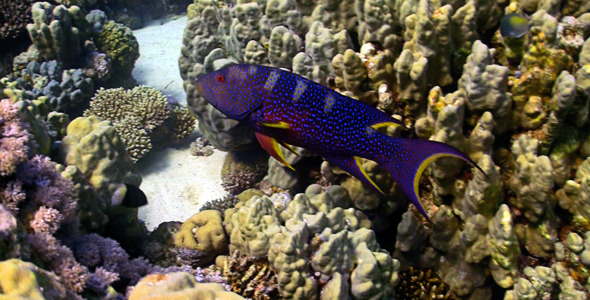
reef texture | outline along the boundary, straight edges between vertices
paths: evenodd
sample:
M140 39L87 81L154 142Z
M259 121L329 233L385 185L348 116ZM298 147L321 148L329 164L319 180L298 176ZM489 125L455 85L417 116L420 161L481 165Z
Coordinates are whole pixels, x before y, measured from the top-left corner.
M582 0L534 1L345 0L341 1L277 0L195 0L187 9L188 18L179 63L190 111L168 103L158 91L147 87L124 90L134 83L129 77L140 51L129 28L143 23L141 16L156 15L183 1L59 0L28 5L27 1L0 2L0 41L12 40L26 29L33 45L14 59L10 75L0 80L0 126L0 297L69 299L84 298L151 298L288 299L388 299L392 298L493 299L584 299L590 297L590 120L590 5ZM191 133L196 117L205 139L221 150L252 148L252 131L222 115L197 94L193 83L198 76L236 62L283 67L381 110L399 120L403 124L380 129L383 134L433 140L450 144L467 153L484 172L470 169L454 158L437 159L418 182L421 202L432 221L428 223L405 199L390 177L373 161L361 160L363 170L386 194L381 196L351 176L304 149L296 149L300 156L284 151L295 172L264 156L247 167L232 157L224 168L225 187L232 195L212 202L188 220L165 223L149 234L137 217L137 209L122 206L130 185L139 186L141 179L134 171L134 163L156 145L177 141ZM527 19L521 37L512 36L515 17ZM196 152L211 152L202 140Z
M23 36L26 32L26 26L31 20L31 6L33 2L32 0L16 1L4 0L0 2L0 44L7 47L9 42L13 41Z
M79 57L82 51L87 32L87 28L88 24L82 11L79 7L75 6L67 7L63 5L55 6L47 2L36 2L31 8L33 24L27 24L27 29L32 42L39 51L42 57L47 60L56 59L65 63L70 64Z
M99 192L104 197L111 199L117 190L121 189L123 184L128 183L138 186L141 181L139 175L133 173L133 164L129 156L125 150L125 146L111 122L107 121L102 121L95 116L88 117L80 117L72 121L68 126L67 131L67 135L63 138L60 153L61 159L68 165L73 165L77 167L88 180Z
M179 64L190 109L199 121L199 128L214 147L224 150L247 146L253 139L248 129L220 114L198 95L193 84L198 75L235 63L265 64L288 69L390 114L404 125L382 129L387 135L422 138L447 143L467 153L485 173L467 170L463 162L453 158L441 158L432 163L419 183L421 201L433 223L428 223L411 208L405 213L403 197L389 176L372 161L361 160L361 167L386 194L380 196L343 171L300 148L301 157L284 150L286 160L297 169L295 173L270 158L267 178L258 186L266 192L286 189L292 195L303 191L309 182L341 186L351 195L346 206L367 211L378 234L390 237L395 226L395 243L378 240L400 263L399 272L409 270L434 270L448 288L448 293L437 285L429 287L437 297L482 298L508 297L538 299L588 296L588 279L582 257L559 253L571 236L585 236L590 228L588 199L590 195L590 126L590 8L582 1L384 1L374 0L342 1L232 1L218 2L195 0L187 10L189 21L185 31ZM231 250L253 259L267 258L276 271L281 294L283 298L318 297L316 287L350 289L349 296L358 297L353 288L354 274L350 275L347 286L336 284L337 275L326 283L321 280L324 270L313 264L294 275L283 267L296 261L267 247L274 242L291 244L291 250L305 267L314 244L313 214L321 211L309 195L314 210L306 211L305 227L295 220L297 214L285 215L295 203L304 202L302 195L246 198L231 209L224 207ZM514 25L502 18L527 14L522 38L507 35ZM546 275L557 265L566 266L561 275ZM404 293L411 294L417 283L404 283Z
M258 258L267 258L277 275L279 290L284 299L333 299L350 295L359 299L394 297L393 289L399 280L398 275L399 262L381 249L376 242L374 232L366 227L370 224L365 215L355 209L337 206L338 204L350 202L340 198L350 197L346 192L342 193L342 187L334 186L324 192L319 185L311 185L304 194L299 194L285 204L278 193L268 197L254 196L247 201L238 203L235 209L228 209L225 213L226 229L230 236L230 251L237 251L249 257ZM320 284L325 286L322 291Z
M91 100L89 109L84 112L85 116L97 116L101 119L112 122L114 127L124 144L129 157L135 162L145 156L152 148L152 139L161 139L165 137L172 141L179 141L186 137L192 132L195 120L178 106L171 106L167 101L165 96L158 90L147 86L139 86L127 91L122 88L98 90Z

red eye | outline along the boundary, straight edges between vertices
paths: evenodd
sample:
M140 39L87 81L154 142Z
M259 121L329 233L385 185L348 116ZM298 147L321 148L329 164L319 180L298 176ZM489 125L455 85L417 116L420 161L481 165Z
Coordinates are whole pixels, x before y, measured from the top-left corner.
M215 78L218 83L220 83L224 82L224 76L222 75L216 75L216 78Z

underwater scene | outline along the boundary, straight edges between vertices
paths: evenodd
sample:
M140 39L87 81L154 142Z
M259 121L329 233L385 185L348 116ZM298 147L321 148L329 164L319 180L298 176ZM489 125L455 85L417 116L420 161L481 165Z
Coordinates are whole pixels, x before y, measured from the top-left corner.
M0 299L261 299L339 299L590 299L590 0L339 0L0 0Z

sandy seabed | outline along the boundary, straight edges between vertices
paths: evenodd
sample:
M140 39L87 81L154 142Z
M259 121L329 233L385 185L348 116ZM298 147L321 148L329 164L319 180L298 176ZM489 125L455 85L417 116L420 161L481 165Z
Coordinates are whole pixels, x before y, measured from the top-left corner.
M145 222L148 229L152 230L162 222L171 221L184 221L197 212L204 202L223 197L226 193L221 186L220 172L226 153L216 149L213 155L206 157L197 157L189 154L188 142L185 146L154 151L139 162L136 169L142 177L143 181L140 187L148 197L148 205L139 208L139 218ZM158 89L165 95L172 98L182 105L186 105L186 95L182 87L183 82L178 69L178 63L184 29L187 23L187 16L174 19L156 20L146 27L133 32L140 45L140 56L136 63L132 74L139 84L147 85Z

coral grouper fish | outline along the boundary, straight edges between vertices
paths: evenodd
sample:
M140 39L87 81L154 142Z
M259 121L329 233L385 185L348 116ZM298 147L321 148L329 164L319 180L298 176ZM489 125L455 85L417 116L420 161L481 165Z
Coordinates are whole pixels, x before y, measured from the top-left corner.
M255 65L240 64L227 67L199 77L196 83L196 90L216 108L229 117L244 123L252 127L261 146L286 167L292 168L284 159L279 144L292 151L292 145L306 148L343 169L366 184L381 192L380 188L369 178L361 167L359 158L366 158L376 162L390 173L401 188L423 215L428 218L418 199L418 189L420 176L429 163L440 157L447 156L458 157L475 165L471 159L457 149L442 143L424 140L392 137L378 132L378 128L394 124L401 125L399 121L374 108L293 73L275 68Z

